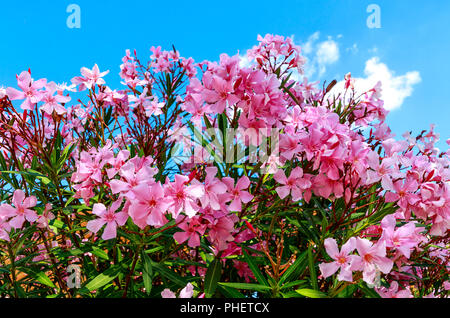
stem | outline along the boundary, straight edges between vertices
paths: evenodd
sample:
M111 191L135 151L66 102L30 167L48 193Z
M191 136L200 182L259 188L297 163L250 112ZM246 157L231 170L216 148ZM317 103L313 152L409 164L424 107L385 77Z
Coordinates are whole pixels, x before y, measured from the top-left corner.
M131 278L135 270L136 265L139 258L139 254L141 249L141 247L140 245L135 253L131 269L129 273L126 278L126 283L123 295L122 294L122 298L126 298L129 285Z

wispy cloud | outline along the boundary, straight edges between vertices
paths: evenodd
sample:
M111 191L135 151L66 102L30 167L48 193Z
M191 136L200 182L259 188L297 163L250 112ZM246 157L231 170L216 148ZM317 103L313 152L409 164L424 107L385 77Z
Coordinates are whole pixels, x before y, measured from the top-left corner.
M340 52L338 43L331 37L324 41L319 41L320 36L320 32L314 32L308 39L306 43L301 44L302 50L304 54L308 61L305 72L305 76L309 78L317 74L320 78L326 71L327 67L335 63L339 60L340 56Z
M382 84L382 89L381 96L384 101L384 107L389 110L397 109L401 106L406 98L412 95L413 91L415 85L421 82L420 72L416 71L411 71L404 74L396 76L394 71L389 68L385 63L380 62L379 57L373 57L366 61L364 73L366 77L360 78L355 78L355 91L357 95L365 92L373 88L380 80ZM332 94L335 94L344 90L344 81L340 81L333 89Z

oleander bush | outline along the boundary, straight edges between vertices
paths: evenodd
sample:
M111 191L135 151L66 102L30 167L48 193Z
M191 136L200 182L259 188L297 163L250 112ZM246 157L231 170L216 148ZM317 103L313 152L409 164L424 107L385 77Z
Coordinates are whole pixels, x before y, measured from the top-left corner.
M395 139L385 121L387 113L381 98L382 82L366 92L358 92L350 73L340 82L311 83L301 74L306 60L290 38L267 35L243 56L221 54L219 62L196 62L191 58L183 58L175 48L168 51L152 46L150 59L145 62L127 50L120 66L121 88L112 89L104 81L108 72L83 67L70 85L54 83L45 79L34 80L30 69L17 76L17 88L0 89L0 296L5 297L255 297L259 298L276 297L449 297L450 151L442 152L434 146L440 136L433 129Z

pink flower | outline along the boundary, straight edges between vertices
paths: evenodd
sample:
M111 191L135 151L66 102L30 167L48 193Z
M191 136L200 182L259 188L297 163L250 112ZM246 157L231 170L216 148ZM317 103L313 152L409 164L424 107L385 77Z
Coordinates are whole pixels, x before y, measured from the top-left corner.
M131 153L127 150L120 150L116 157L111 161L112 168L107 169L107 174L108 178L112 179L117 173L125 164Z
M200 199L203 208L205 208L209 205L212 209L216 210L220 210L221 208L218 197L219 194L224 194L228 188L225 184L215 177L217 173L217 167L208 167L204 170L206 170L206 175L204 183L204 187L205 193Z
M10 100L19 100L26 99L21 105L22 110L28 110L33 111L34 105L41 101L44 92L38 90L44 87L46 83L46 79L41 79L37 81L33 81L29 72L24 71L17 77L18 85L22 91L18 91L17 89L7 87L6 92Z
M204 193L203 185L199 184L187 185L187 182L189 182L189 177L181 175L175 175L175 181L171 183L167 181L165 190L166 194L171 200L170 210L174 218L177 218L179 214L183 211L187 216L191 218L197 213L198 207L196 200L201 197Z
M299 141L297 137L286 134L282 134L280 137L280 144L279 144L281 156L287 159L287 160L291 160L294 156L302 150L302 146L299 143Z
M39 217L36 222L39 224L37 226L40 228L47 228L48 226L49 221L54 219L55 217L53 213L51 212L52 206L52 204L51 203L47 203L44 210L43 214L39 216Z
M233 235L235 222L237 222L237 215L233 214L226 215L223 211L213 211L203 217L210 222L208 225L209 230L207 238L214 246L218 250L225 250L228 246L228 242L234 241L234 237Z
M275 189L281 199L285 199L290 193L294 202L298 201L302 199L302 191L311 187L311 181L307 179L303 178L303 169L300 167L295 167L291 172L291 173L288 179L282 169L278 170L276 174L274 175L274 179L279 183L284 185Z
M396 163L394 158L384 158L380 164L379 159L379 155L373 151L368 154L368 163L369 167L375 171L368 170L367 175L368 173L368 179L367 183L369 184L377 182L381 180L382 185L384 190L388 190L393 191L394 187L392 180L392 176L397 177L399 176L394 173L392 166Z
M322 263L318 265L324 278L326 278L332 275L339 269L341 269L339 274L337 278L341 281L346 281L353 282L352 276L351 263L358 257L355 255L350 255L355 248L356 240L353 236L342 247L341 251L339 251L337 244L335 240L331 238L327 238L324 243L324 245L328 255L336 261L329 263Z
M129 214L135 223L142 228L143 228L147 225L162 227L167 221L164 215L167 211L170 205L169 201L165 196L164 190L160 182L151 185L144 183L135 186L132 191L134 197L128 210Z
M9 235L10 229L11 231L11 226L7 220L6 220L7 218L1 215L2 212L1 211L2 207L0 206L0 239L5 240L9 242L10 240Z
M157 98L155 96L155 99L145 105L144 106L146 116L149 117L153 115L156 116L163 114L163 110L162 110L165 105L165 103L163 102L158 102Z
M354 79L351 78L351 74L350 72L346 74L344 78L345 82L344 88L347 90L349 88L354 89Z
M393 266L393 261L386 257L386 248L384 242L378 242L375 244L366 239L356 238L356 248L359 255L352 264L352 270L363 270L363 280L369 284L373 284L377 274L378 270L386 274L390 272Z
M88 69L89 68L83 67L81 69L81 73L84 77L79 76L72 79L72 83L76 85L79 85L79 91L82 91L86 89L90 89L95 85L101 85L105 84L105 81L101 78L103 77L109 73L109 70L101 73L97 64L95 64L92 70Z
M244 278L245 282L248 283L250 282L250 278L255 279L255 277L253 273L248 264L248 263L240 261L234 260L233 259L233 264L235 269L237 270L237 274L241 277Z
M375 289L379 295L383 298L413 298L413 296L410 291L409 288L401 290L398 290L398 283L395 281L393 281L388 289L384 287L379 288L375 288Z
M31 210L32 207L36 206L37 200L35 196L31 196L25 199L25 193L19 189L14 192L12 200L14 207L8 204L4 204L0 206L0 214L4 217L13 217L9 220L9 224L16 229L22 228L23 224L26 220L31 223L35 222L39 218L35 211Z
M70 101L71 99L70 97L57 94L53 95L57 92L57 85L53 82L51 82L46 85L46 90L43 95L42 100L44 103L40 109L50 115L55 111L59 116L67 112L65 108L60 104L64 104Z
M242 207L241 203L247 203L252 200L254 196L249 193L250 192L244 190L249 188L250 184L250 179L246 176L242 176L238 181L234 187L234 181L232 178L228 177L223 178L222 181L228 188L229 199L233 202L228 206L231 211L241 211Z
M206 224L201 224L201 219L197 217L193 217L193 218L189 220L178 225L179 228L183 230L183 232L178 232L174 234L174 239L180 244L181 244L188 240L188 246L194 248L200 246L200 236L203 235L206 229Z
M148 104L152 98L152 97L148 95L148 89L149 88L145 87L142 93L137 97L133 95L129 95L128 97L128 101L133 104L130 104L130 107L134 108L139 106L144 107Z
M380 240L384 241L387 247L395 248L403 254L406 258L410 258L411 250L419 244L416 238L416 228L415 223L411 222L399 228L395 229L396 225L396 221L394 215L386 215L381 222L383 233Z
M102 237L103 240L107 240L115 238L117 235L117 226L123 226L126 222L128 218L128 214L124 212L115 213L122 203L122 200L118 200L113 203L110 208L107 209L102 203L98 203L94 204L93 210L93 214L97 215L99 218L92 220L87 223L86 227L90 232L97 233L106 223L106 226L103 232Z
M118 171L121 178L120 180L114 179L110 181L110 186L113 194L120 193L130 199L134 198L134 194L131 190L138 185L144 183L154 183L153 175L155 174L155 170L148 165L139 166L140 163L135 160L136 157L129 161L124 164ZM110 171L108 169L108 177ZM114 173L111 171L111 175Z
M238 97L232 93L233 89L233 84L229 81L227 81L220 77L215 75L208 77L205 74L204 80L206 80L207 88L203 92L203 97L207 103L211 104L210 108L212 112L217 113L222 113L227 105L231 106L239 101Z
M194 287L193 286L191 283L189 283L181 290L178 298L192 298L193 294ZM174 292L173 292L169 289L165 288L161 293L162 298L177 298Z
M393 184L395 192L387 192L385 196L386 202L393 202L397 201L397 203L402 209L406 210L409 205L415 205L419 200L418 195L414 193L418 188L418 182L411 178L405 178L407 179L397 181Z

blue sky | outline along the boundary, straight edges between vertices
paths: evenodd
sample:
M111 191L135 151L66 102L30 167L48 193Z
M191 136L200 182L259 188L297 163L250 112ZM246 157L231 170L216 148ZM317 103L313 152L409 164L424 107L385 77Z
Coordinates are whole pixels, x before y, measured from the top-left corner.
M349 71L354 77L372 80L379 75L388 79L389 93L405 96L395 101L397 108L391 111L387 121L398 137L407 130L417 133L434 123L441 136L440 149L447 149L444 140L450 138L450 103L447 92L450 88L450 65L448 61L450 49L450 2L445 0L428 1L408 0L330 0L278 1L130 1L41 0L2 3L0 54L0 86L16 86L15 75L31 67L33 78L43 77L56 82L69 82L83 66L92 67L96 62L102 71L108 69L112 72L105 79L112 88L119 88L119 65L126 49L136 49L141 59L150 56L149 48L153 45L169 49L173 43L184 57L193 57L196 61L217 60L222 52L234 55L239 50L242 54L256 43L256 35L270 33L294 37L296 43L305 45L311 49L307 56L313 67L308 72L312 80L340 80ZM67 28L67 6L73 3L81 7L81 29ZM367 6L373 3L380 7L381 28L369 29L366 23L368 17Z

